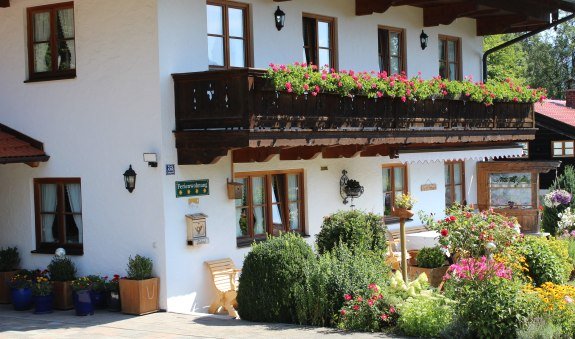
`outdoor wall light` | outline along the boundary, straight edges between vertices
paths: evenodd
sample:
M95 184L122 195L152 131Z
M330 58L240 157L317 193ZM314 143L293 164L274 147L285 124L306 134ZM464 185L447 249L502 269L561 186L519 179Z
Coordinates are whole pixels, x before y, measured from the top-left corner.
M364 187L360 185L358 181L351 179L347 178L347 171L343 169L342 174L340 181L340 195L343 200L343 204L347 204L350 199L352 203L351 207L354 207L353 203L353 199L361 196L364 191Z
M125 183L125 187L131 194L135 188L136 180L136 172L133 170L131 165L130 165L128 170L125 171L123 175Z
M143 153L143 160L148 163L148 166L151 167L156 167L158 166L157 155L156 153Z
M421 34L420 35L420 42L422 50L425 50L428 44L428 38L429 38L427 34L422 30Z
M277 9L274 14L275 22L276 27L278 31L281 31L285 24L285 13L281 10L279 6L278 5Z

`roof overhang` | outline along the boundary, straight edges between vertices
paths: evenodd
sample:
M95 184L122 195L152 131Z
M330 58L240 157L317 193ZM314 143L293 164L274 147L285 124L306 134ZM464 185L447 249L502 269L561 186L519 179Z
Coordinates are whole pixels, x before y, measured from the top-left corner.
M50 157L43 151L43 143L8 127L0 123L0 164L23 163L36 168L40 162L46 162Z
M479 160L489 159L520 158L523 154L523 149L521 145L515 144L502 145L479 147L467 147L447 148L435 149L399 150L399 160L405 163L426 163L452 161Z

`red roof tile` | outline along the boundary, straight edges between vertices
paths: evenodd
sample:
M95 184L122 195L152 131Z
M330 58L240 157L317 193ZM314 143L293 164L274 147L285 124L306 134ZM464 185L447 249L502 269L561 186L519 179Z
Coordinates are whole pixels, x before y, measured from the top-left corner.
M42 143L10 128L4 125L0 124L0 164L13 163L30 163L43 161L47 161L49 158L44 151Z
M566 101L562 100L556 100L548 99L541 103L535 103L535 112L568 125L575 127L575 109L566 106Z

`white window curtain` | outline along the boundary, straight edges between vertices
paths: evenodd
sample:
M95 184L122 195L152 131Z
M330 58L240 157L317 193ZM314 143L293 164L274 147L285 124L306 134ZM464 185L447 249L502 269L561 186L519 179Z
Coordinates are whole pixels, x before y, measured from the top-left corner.
M42 207L41 211L42 227L42 241L44 242L51 243L55 241L53 234L53 225L56 214L55 215L57 204L57 186L54 184L45 184L40 186L41 192L41 201Z
M50 23L50 13L48 12L34 14L34 66L36 72L45 72L51 70L50 44L49 41L51 32Z
M71 69L75 69L75 40L66 40L64 43L65 47L58 45L58 69L61 70ZM61 28L62 36L58 36L58 39L74 39L74 13L72 8L68 9L58 10L58 23Z
M74 213L73 217L75 222L78 229L78 243L83 243L83 230L82 217L81 212L82 214L81 193L81 188L80 184L66 184L66 189L68 196L72 213ZM79 212L81 214L75 214Z

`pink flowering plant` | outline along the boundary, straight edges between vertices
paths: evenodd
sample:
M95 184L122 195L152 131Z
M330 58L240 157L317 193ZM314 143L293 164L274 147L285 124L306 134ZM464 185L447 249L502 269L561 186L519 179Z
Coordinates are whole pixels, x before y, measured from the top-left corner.
M512 277L512 270L506 267L503 263L488 259L484 255L480 258L470 258L462 259L457 263L450 266L443 280L466 281L472 281L479 282L496 277L510 280Z
M388 302L379 286L375 284L370 284L366 291L358 293L344 295L345 302L337 317L337 326L342 329L348 330L369 331L373 332L380 331L385 328L395 326L399 317L396 307Z
M409 79L405 73L397 74L388 74L384 72L356 72L352 70L337 70L297 62L292 65L280 65L270 64L267 74L276 90L285 91L299 95L306 94L316 96L321 93L334 93L344 96L362 95L371 98L379 98L383 97L400 98L403 102L430 99L461 99L490 105L496 102L508 102L531 103L544 100L547 92L542 88L534 89L516 84L508 78L505 82L490 81L486 83L474 82L471 77L467 77L462 81L452 81L438 76L428 80L423 80L420 74Z
M492 253L498 253L515 242L520 238L519 229L516 219L507 217L493 211L492 209L479 212L475 212L469 207L461 206L456 204L446 211L447 217L440 220L434 220L432 216L421 215L422 219L426 222L429 228L438 232L439 236L438 242L443 249L447 251L453 256L462 258L473 257L479 257Z

